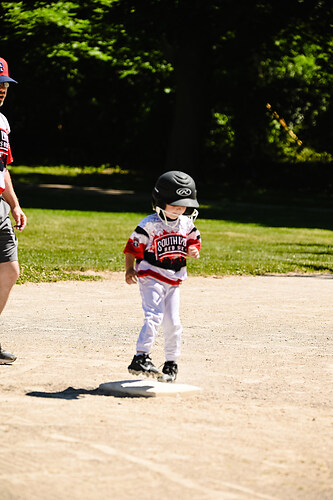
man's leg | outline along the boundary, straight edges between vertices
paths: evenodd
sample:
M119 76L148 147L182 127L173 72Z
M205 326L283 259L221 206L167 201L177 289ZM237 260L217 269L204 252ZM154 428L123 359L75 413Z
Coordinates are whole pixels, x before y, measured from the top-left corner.
M6 304L11 290L13 286L17 280L19 276L19 266L18 261L9 261L11 262L0 263L0 315L3 310ZM0 364L8 364L13 362L17 359L15 356L9 353L2 350L0 345Z
M16 282L19 276L19 266L18 261L12 261L8 262L0 263L0 314L1 314L6 304L11 290L13 286Z

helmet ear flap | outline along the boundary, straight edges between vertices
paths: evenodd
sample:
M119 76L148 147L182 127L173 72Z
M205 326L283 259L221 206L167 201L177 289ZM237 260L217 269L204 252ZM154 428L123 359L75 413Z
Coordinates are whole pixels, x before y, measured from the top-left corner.
M154 210L155 210L157 206L164 210L166 206L166 202L162 200L160 196L159 197L158 192L156 188L154 188L152 194L152 206Z
M195 210L194 207L187 207L183 215L190 216L192 215Z

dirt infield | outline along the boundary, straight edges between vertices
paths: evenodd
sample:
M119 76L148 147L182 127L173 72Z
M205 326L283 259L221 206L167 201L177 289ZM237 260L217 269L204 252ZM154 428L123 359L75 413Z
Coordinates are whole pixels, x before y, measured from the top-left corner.
M149 500L176 498L183 500L257 500L321 500L333 498L333 383L332 333L333 329L333 276L288 276L204 278L189 278L182 288L181 304L184 332L178 382L200 386L203 391L191 395L148 398L115 397L100 394L98 388L101 383L133 379L127 372L127 366L133 354L142 314L138 287L125 285L122 274L111 274L106 280L95 282L60 282L52 284L28 284L15 287L1 320L3 346L17 354L18 360L11 366L0 366L0 496L1 500L124 500L138 498ZM159 334L152 356L156 365L163 363L163 337Z

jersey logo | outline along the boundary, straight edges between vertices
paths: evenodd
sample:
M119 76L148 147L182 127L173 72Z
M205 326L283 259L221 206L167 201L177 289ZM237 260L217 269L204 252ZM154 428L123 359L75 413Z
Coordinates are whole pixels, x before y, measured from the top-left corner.
M187 246L187 242L186 237L178 234L167 234L155 239L155 253L157 260L162 260L167 257L171 258L178 257L182 255L186 256Z
M8 139L8 134L2 129L0 129L0 152L3 152L8 153L9 142Z
M180 196L190 196L192 192L190 188L180 188L176 190L176 194L178 194Z

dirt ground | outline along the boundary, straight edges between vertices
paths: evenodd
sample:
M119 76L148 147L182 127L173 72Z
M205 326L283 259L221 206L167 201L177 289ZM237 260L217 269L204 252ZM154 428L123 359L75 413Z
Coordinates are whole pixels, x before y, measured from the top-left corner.
M154 398L105 396L98 391L99 385L106 382L136 379L127 372L142 319L142 313L138 287L125 285L122 274L116 273L99 282L64 282L15 286L1 320L2 344L19 357L12 366L0 366L0 500L124 500L138 498L149 500L176 498L183 500L257 500L321 500L333 498L333 359L332 342L333 320L333 276L283 276L202 278L190 277L181 288L183 343L178 382L200 386L202 391L190 395L160 396ZM163 335L159 333L152 356L156 366L163 363Z

